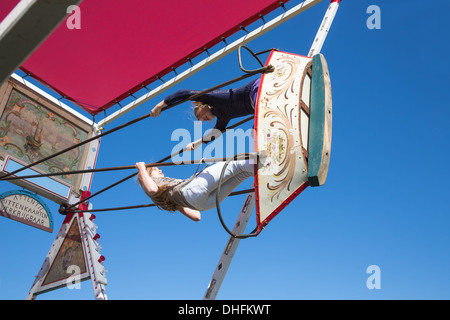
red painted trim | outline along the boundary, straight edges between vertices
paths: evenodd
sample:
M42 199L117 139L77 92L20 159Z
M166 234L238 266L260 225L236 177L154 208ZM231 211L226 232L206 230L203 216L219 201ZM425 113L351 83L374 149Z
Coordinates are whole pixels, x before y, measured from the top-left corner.
M67 224L71 221L74 214L75 213L70 213L70 212L65 216L65 220L64 218L63 224Z
M88 209L88 204L84 202L83 202L78 205L78 210L83 211ZM80 199L81 200L83 200L91 195L90 191L83 191L81 196ZM82 211L79 215L81 218L83 215Z
M74 213L71 213L69 209L69 213L66 216L63 222L63 224L67 224L71 221L73 216L74 216ZM80 200L83 200L91 195L92 194L88 191L83 191L81 195ZM78 210L86 210L88 209L88 205L83 202L84 203L79 204L78 206ZM79 216L82 217L83 215L83 213L79 213Z
M258 224L257 227L257 231L258 233L277 215L294 199L310 185L308 180L304 183L298 188L284 201L265 219Z
M336 2L339 4L341 0L331 0L330 4L331 3Z

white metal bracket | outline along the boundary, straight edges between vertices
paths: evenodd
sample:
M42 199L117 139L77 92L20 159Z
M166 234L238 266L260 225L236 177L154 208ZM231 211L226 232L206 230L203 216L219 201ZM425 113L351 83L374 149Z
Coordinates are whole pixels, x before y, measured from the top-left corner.
M203 300L215 300L221 285L235 253L241 239L230 236L211 280L209 284L206 292L204 296ZM255 196L254 192L248 194L245 202L243 206L233 229L232 233L236 235L240 235L244 233L246 227L255 204Z
M326 12L322 22L316 35L315 39L311 48L309 52L308 56L311 57L316 54L320 53L326 38L330 29L335 16L339 7L340 0L332 0Z

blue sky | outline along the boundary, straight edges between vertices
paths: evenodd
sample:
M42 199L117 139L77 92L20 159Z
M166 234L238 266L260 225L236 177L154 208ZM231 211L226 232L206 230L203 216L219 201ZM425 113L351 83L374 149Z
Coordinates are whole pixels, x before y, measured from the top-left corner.
M447 161L450 155L448 121L450 114L446 95L450 72L448 57L448 30L442 13L450 10L450 2L443 0L426 2L415 0L381 1L343 0L322 51L330 68L333 97L333 136L330 168L326 184L319 188L308 188L274 219L258 237L242 240L217 297L225 299L449 299L450 220L447 196L449 192L448 181L450 177ZM202 221L195 223L178 214L172 214L152 208L95 214L109 282L106 291L109 299L202 299L228 238L220 223L215 209L202 213ZM47 200L55 220L55 232L50 234L5 218L0 219L1 258L0 271L0 299L25 299L64 218L56 212L58 207ZM169 140L174 129L181 128L194 130L187 104L169 110L159 118L146 120L102 139L97 168L134 164L138 161L156 161L166 156L178 142ZM274 48L306 56L329 2L323 2L248 44L255 51ZM167 94L182 88L205 89L240 75L236 53L233 53L112 123L110 128L145 114ZM150 203L135 181L129 181L91 200L95 208ZM85 281L79 290L61 289L42 295L37 299L94 299L91 281ZM231 228L246 196L237 196L225 200L221 207ZM95 173L92 190L96 191L129 174L128 172ZM367 29L367 7L377 4L381 10L381 30ZM381 289L368 290L366 268L377 265L381 272ZM187 177L195 172L196 166L166 168L166 176ZM1 192L18 188L5 182L0 187ZM252 214L248 229L253 229L256 220ZM246 181L241 188L247 188L252 181Z

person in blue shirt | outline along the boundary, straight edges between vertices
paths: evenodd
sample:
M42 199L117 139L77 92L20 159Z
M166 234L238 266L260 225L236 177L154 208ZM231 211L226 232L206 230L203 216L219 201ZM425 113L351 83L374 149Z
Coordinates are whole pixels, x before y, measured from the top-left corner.
M215 118L217 119L214 128L221 132L225 130L231 119L254 114L255 107L260 81L260 77L240 87L226 90L215 90L199 97L193 102L194 108L194 115L200 121L211 121ZM154 107L151 112L151 117L156 117L160 115L162 108L169 105L185 99L200 92L199 90L194 90L182 89L168 96ZM212 136L217 137L217 130L212 130L209 134L200 139L189 144L186 148L193 150L202 144L202 141L210 141Z

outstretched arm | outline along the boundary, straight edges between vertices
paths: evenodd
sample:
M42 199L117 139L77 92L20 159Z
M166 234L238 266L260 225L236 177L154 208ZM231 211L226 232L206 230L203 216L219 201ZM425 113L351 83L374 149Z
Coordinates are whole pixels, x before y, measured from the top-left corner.
M138 162L137 164L136 162L136 167L138 170L138 180L145 193L149 196L150 196L158 191L158 187L148 173L144 162Z
M160 115L163 108L167 106L186 99L195 94L199 92L201 92L197 90L192 90L184 89L180 90L179 90L172 94L168 96L162 101L159 103L152 109L151 114L152 117L156 117Z
M208 131L202 138L190 143L186 146L186 150L194 150L196 149L203 144L203 141L208 142L212 141L217 138L222 134L222 132L216 129L211 129L213 130Z
M202 143L202 138L200 139L190 143L186 146L186 150L190 151L193 150L197 149Z
M164 100L163 100L155 106L152 110L150 114L152 117L156 117L160 115L163 107L167 106L167 105Z

